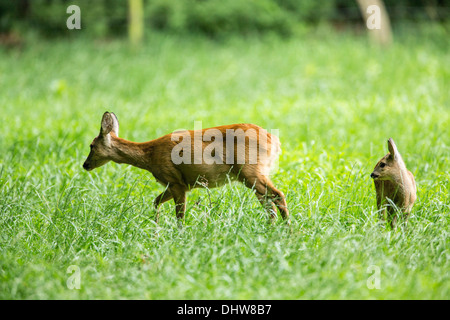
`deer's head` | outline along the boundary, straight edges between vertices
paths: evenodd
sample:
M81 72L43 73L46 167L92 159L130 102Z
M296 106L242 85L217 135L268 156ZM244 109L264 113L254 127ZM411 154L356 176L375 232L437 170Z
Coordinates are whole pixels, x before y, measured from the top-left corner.
M388 141L388 147L389 153L386 155L378 162L370 176L375 180L385 180L398 181L397 177L401 176L403 170L405 169L405 165L401 156L395 144L394 140L391 137Z
M104 112L101 122L101 127L99 135L96 137L94 139L90 145L90 152L86 160L83 165L83 168L88 171L92 170L101 166L105 164L110 161L112 156L111 139L111 133L117 137L119 132L119 123L117 118L114 113Z

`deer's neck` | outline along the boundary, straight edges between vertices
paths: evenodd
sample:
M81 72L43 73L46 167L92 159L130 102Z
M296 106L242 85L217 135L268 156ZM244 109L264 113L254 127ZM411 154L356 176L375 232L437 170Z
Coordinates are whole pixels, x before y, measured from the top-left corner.
M127 164L143 169L148 169L150 165L150 157L148 153L150 149L148 148L147 143L138 143L126 140L118 137L114 137L111 141L112 148L113 152L112 160L117 163L123 163Z
M395 176L393 180L394 183L397 187L400 194L404 195L408 192L409 182L410 182L409 179L410 179L406 170L400 170L398 175Z
M379 187L377 188L383 197L387 197L393 200L398 206L403 206L405 202L410 196L410 179L406 171L402 171L398 176L392 177L392 180L379 181Z

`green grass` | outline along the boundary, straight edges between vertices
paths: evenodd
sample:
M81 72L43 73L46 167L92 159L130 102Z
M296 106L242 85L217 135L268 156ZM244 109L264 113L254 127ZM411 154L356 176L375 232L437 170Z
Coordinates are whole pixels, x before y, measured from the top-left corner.
M0 50L0 299L10 299L336 299L447 299L450 295L449 275L450 147L450 59L447 34L439 33L404 32L391 48L383 50L369 45L364 37L323 32L302 38L280 39L269 37L212 41L201 38L152 34L141 50L131 50L125 42L76 40L52 42L31 42L22 51ZM155 225L151 202L163 190L148 172L112 163L88 173L81 169L92 139L98 134L102 113L108 110L119 116L121 137L131 140L146 141L181 128L193 129L194 121L202 121L204 127L248 121L269 129L278 129L283 149L278 170L272 177L276 186L285 193L292 218L291 231L280 221L274 226L267 225L267 216L250 190L236 184L209 191L195 190L189 194L184 228L178 229L173 203L163 204L159 224ZM389 229L379 223L373 184L369 176L378 159L387 153L387 138L393 137L418 185L418 198L407 228ZM81 272L80 290L67 288L68 268L74 264ZM380 268L380 289L370 289L371 265Z

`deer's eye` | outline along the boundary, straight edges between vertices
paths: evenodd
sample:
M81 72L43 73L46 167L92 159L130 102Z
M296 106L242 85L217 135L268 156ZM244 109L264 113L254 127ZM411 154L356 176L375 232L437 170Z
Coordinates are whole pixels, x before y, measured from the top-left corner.
M383 168L386 166L386 163L380 163L380 167Z

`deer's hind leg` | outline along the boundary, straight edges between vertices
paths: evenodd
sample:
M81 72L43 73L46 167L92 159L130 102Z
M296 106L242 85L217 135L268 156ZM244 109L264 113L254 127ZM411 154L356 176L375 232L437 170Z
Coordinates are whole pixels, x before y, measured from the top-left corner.
M283 219L287 221L290 225L289 212L285 198L285 195L280 190L276 189L271 181L267 178L265 179L267 179L265 187L263 183L263 186L267 195L270 197L271 201L275 204L279 211Z
M285 195L280 190L276 189L271 181L268 176L267 176L255 171L244 172L243 179L246 186L255 190L256 195L263 206L269 213L271 221L276 218L276 207L281 215L283 219L287 221L290 225L289 212L285 198Z
M269 222L273 224L276 220L277 216L276 211L277 213L277 208L275 204L265 195L267 194L263 194L255 190L255 194L261 204L266 211L268 212L269 216Z

